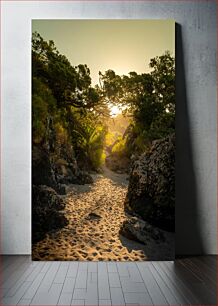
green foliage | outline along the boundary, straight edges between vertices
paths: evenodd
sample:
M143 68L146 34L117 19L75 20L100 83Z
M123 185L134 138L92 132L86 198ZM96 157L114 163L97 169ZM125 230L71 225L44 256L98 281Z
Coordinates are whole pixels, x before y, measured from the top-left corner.
M55 140L58 146L62 146L66 144L73 145L75 152L78 157L88 161L93 169L98 168L102 163L104 159L103 151L106 131L103 122L98 121L99 112L106 114L107 108L100 100L100 93L97 88L93 88L91 85L90 71L87 65L80 65L73 67L65 56L60 54L56 48L53 41L46 42L38 33L34 33L32 40L32 71L33 75L32 98L32 107L33 143L45 145L51 139Z
M129 156L134 153L138 153L142 152L148 148L153 140L163 138L172 133L175 129L175 63L174 59L168 51L164 55L150 59L150 68L152 69L150 73L137 74L136 72L130 72L128 76L117 76L112 70L106 71L104 75L100 73L101 89L105 100L109 99L114 105L119 104L126 107L124 114L132 117L132 122L125 133L126 141L126 151Z
M129 157L133 154L145 151L153 140L165 137L175 129L175 73L174 60L168 52L161 56L151 59L150 64L151 72L139 74L131 71L128 75L120 76L110 69L104 73L99 72L100 85L92 87L91 82L90 71L86 64L73 67L65 56L59 53L53 41L46 42L38 33L34 33L32 39L32 71L33 75L32 94L32 113L33 143L45 145L53 137L60 146L68 144L73 146L77 159L81 161L81 165L88 164L93 169L99 168L105 160L104 146L112 148L112 154ZM112 104L118 106L123 110L123 114L110 119L110 108Z
M73 121L71 124L71 128L70 133L73 146L78 160L83 159L84 163L88 162L91 169L95 170L101 166L104 161L104 157L103 154L105 141L106 131L106 127L101 120L100 120L92 113L86 113L84 114L74 110L74 112L72 115Z
M76 107L89 109L99 103L99 97L96 89L91 87L91 82L90 71L87 65L80 65L73 67L65 56L60 54L56 48L53 41L46 42L39 34L35 32L32 38L32 66L33 76L34 76L42 80L42 82L47 84L51 90L58 104L58 107L66 107L69 105Z
M33 94L32 95L32 120L33 142L36 143L40 143L45 139L49 116L54 115L56 110L56 101L53 96L50 89L38 79L37 78L33 78L32 87Z
M103 75L100 71L99 73L99 77L100 83L101 84L104 96L105 96L108 98L110 102L111 102L118 98L116 97L121 97L123 93L122 80L122 79L118 74L117 76L113 70L109 70L104 73Z
M119 137L116 142L112 148L112 154L117 155L119 157L121 157L125 155L126 145L126 140L124 138L120 137Z
M47 106L44 102L41 97L34 95L33 94L32 101L33 108L32 117L32 124L33 138L33 142L36 143L40 143L45 135L46 130Z
M175 61L173 57L171 57L169 52L167 51L165 54L159 57L156 57L150 61L150 66L153 70L152 69L151 75L153 79L154 90L156 98L156 103L158 103L162 105L164 111L167 111L166 110L175 115Z
M63 127L63 125L59 122L57 122L54 127L55 130L56 140L59 145L62 145L68 142L69 142L69 138L68 134L67 129Z
M106 155L103 149L104 148L100 148L95 151L91 151L90 154L90 158L92 163L93 169L97 170L98 169L103 165L105 161Z

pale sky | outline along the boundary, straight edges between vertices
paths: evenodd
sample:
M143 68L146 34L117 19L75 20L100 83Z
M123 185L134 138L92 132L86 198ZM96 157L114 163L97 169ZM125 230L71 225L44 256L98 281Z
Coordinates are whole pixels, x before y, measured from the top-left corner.
M151 58L161 55L168 49L174 57L175 55L175 20L83 20L79 20L32 20L32 32L37 31L46 40L53 40L60 53L66 56L73 66L80 64L86 64L90 69L93 84L97 84L99 70L103 73L110 68L120 75L127 74L131 71L141 73L149 71L149 62Z

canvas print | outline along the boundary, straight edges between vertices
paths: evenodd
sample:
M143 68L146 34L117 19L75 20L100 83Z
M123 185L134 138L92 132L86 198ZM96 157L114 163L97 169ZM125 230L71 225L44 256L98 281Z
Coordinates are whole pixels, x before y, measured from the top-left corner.
M175 206L175 22L171 20L32 20L32 256L32 260L118 261L174 260Z

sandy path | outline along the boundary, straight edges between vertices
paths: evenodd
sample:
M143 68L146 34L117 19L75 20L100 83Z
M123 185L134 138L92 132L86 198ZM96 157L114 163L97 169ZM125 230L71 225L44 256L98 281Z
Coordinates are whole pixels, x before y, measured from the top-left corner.
M33 260L86 260L125 261L146 260L144 245L140 243L129 240L119 235L120 226L126 218L123 205L127 190L128 183L125 175L120 174L116 174L104 167L104 174L100 175L94 175L95 183L90 185L72 185L70 191L66 197L66 208L64 212L69 221L69 225L57 232L48 234L46 238L36 244L33 248Z

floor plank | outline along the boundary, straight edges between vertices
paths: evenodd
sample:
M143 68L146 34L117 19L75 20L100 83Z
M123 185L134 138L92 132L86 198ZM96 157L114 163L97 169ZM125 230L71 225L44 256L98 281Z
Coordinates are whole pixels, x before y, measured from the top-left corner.
M204 281L211 286L213 286L213 284L216 288L216 269L210 269L208 264L207 266L200 258L196 257L197 258L192 258L192 263L195 268L195 271L200 274L203 278Z
M181 288L180 288L174 283L174 279L168 276L167 272L166 274L166 269L163 269L159 264L159 262L154 262L156 263L152 263L154 267L158 272L165 283L170 289L173 294L179 302L179 304L184 305L190 305L190 303L188 297L183 293Z
M150 271L157 283L160 288L160 290L163 294L167 302L167 304L172 305L179 305L179 299L177 300L175 293L174 295L174 290L168 282L168 280L167 282L161 274L155 269L153 265L148 265Z
M42 293L47 293L52 285L53 283L53 281L58 270L60 265L60 262L52 262L52 263L49 268L39 287L37 291L37 292Z
M111 297L112 305L125 305L124 297L123 292L121 288L111 288Z
M118 273L110 273L108 274L109 278L109 283L111 288L115 287L116 288L121 287L119 275Z
M64 261L63 263L61 263L55 277L53 282L59 284L63 284L65 280L68 270L69 266L69 262L65 263Z
M58 301L58 305L71 305L72 295L74 294L70 293L61 293L61 294Z
M73 293L75 287L75 283L76 279L71 277L66 277L66 278L63 285L62 293Z
M3 270L1 286L1 293L4 294L1 305L94 305L124 305L128 306L141 305L216 305L217 265L217 257L213 256L205 256L181 258L173 262L63 262L32 262L30 256L2 256L1 261L2 265L1 270Z
M108 268L107 264L103 263L104 262L99 262L98 265L98 271L97 276L98 278L97 282L98 284L99 300L109 300L111 301L110 289L109 284Z
M28 300L33 298L35 295L45 275L44 273L39 273L35 279L31 284L29 288L27 290L22 298L24 299L28 299Z
M141 274L145 285L149 294L154 305L167 305L168 303L162 292L155 279L149 268L149 265L144 265L142 269L140 269Z
M195 295L187 284L178 272L178 269L175 268L175 263L169 262L161 262L159 264L165 272L169 278L173 281L176 287L187 300L191 305L196 305L200 303L200 301Z
M14 295L19 288L23 283L25 281L31 281L28 278L33 274L34 270L40 271L39 268L40 266L33 265L29 265L25 271L14 283L8 291L7 289L7 293L3 295L6 297L10 297Z
M21 286L17 291L15 295L11 297L7 297L3 298L2 303L3 301L3 305L14 305L18 304L24 294L31 284L31 282L24 282Z
M18 259L14 262L12 262L12 265L7 268L3 275L2 281L1 288L11 288L17 281L24 272L25 270L29 268L29 265L33 265L25 258L27 257L22 258L21 256L20 260Z
M51 288L50 288L49 292L37 292L32 301L30 305L57 305L57 304L59 300L62 288L62 284L52 284Z
M206 305L207 304L213 304L216 300L216 287L208 285L208 283L204 281L202 275L201 276L197 275L185 265L180 261L175 264L174 268L175 272L179 276L181 280L191 291L195 296L198 301ZM214 278L215 278L216 281L216 275Z

